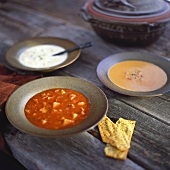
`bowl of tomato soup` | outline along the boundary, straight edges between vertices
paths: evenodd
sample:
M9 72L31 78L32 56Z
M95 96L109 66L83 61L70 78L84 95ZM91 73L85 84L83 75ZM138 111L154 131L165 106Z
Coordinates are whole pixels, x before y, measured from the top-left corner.
M85 119L86 119L90 112L91 105L90 102L86 96L82 93L78 91L70 89L64 88L56 88L52 89L49 89L41 92L37 94L30 98L26 104L24 111L26 116L29 121L37 126L48 129L62 129L72 127L80 123Z
M5 109L7 117L11 124L18 129L26 133L33 135L44 137L51 137L66 136L76 134L90 129L97 125L100 120L104 117L107 112L108 108L108 101L106 96L102 90L95 85L85 80L80 79L72 77L65 76L51 77L41 78L30 82L23 85L13 92L8 99L6 103Z

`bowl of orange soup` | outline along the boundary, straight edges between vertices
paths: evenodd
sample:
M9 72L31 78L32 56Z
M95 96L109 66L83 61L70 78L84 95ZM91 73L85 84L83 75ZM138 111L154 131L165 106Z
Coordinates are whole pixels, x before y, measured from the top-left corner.
M107 57L100 61L97 67L97 75L100 81L113 91L126 95L133 96L156 96L161 95L169 91L170 91L170 61L168 58L159 56L158 55L142 52L131 51L129 52L123 52L114 54Z
M108 102L106 97L102 90L93 84L87 81L72 77L62 76L57 77L50 77L42 78L29 82L22 86L12 93L6 103L5 109L7 117L11 124L18 129L26 133L38 136L45 137L50 137L65 136L79 133L90 129L97 125L106 113L108 109Z

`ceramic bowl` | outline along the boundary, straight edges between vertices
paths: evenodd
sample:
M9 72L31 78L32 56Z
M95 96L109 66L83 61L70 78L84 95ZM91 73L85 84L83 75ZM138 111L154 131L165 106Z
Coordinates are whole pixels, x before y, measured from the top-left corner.
M170 60L167 58L148 53L135 51L130 51L128 52L123 52L114 54L107 57L100 61L97 67L97 75L100 81L110 89L121 94L123 94L129 96L148 97L159 96L164 94L170 91L170 69L169 64L170 66ZM166 84L164 86L157 90L146 92L139 92L131 91L124 89L123 89L111 82L108 76L108 71L110 68L111 67L116 64L123 61L131 61L129 60L143 61L148 62L154 64L163 69L166 74L168 79Z
M70 40L56 37L34 37L36 38L31 38L26 40L20 41L16 43L11 47L7 50L5 58L6 58L7 64L12 67L17 69L25 71L44 72L49 72L54 71L61 68L65 67L71 64L76 61L79 57L81 53L81 50L79 49L68 53L68 55L67 59L63 62L59 64L52 66L48 67L40 68L29 67L22 64L19 60L19 56L26 50L32 47L34 47L38 45L54 45L63 47L64 49L68 49L76 46L78 45L74 42Z
M143 46L148 45L156 41L164 32L167 24L170 20L170 7L169 3L160 0L156 1L150 0L139 1L129 0L134 7L135 5L135 9L127 7L126 5L121 5L122 0L117 4L111 3L111 0L95 0L91 1L87 1L81 9L81 15L85 21L89 22L96 33L103 38L111 42L121 45L136 45Z
M19 130L29 134L32 135L43 137L53 137L68 136L76 134L90 129L97 125L98 122L104 117L107 112L108 108L108 101L103 91L93 84L87 81L77 78L65 76L53 76L51 77L41 78L30 82L25 84L12 93L8 99L5 106L5 109L7 117L11 124ZM26 104L31 97L38 93L48 89L52 89L55 88L66 88L75 90L80 92L84 94L88 99L91 105L91 107L90 112L88 116L84 121L79 124L74 126L74 127L62 129L55 130L51 130L43 128L41 128L33 124L29 121L28 120L25 115L24 110Z

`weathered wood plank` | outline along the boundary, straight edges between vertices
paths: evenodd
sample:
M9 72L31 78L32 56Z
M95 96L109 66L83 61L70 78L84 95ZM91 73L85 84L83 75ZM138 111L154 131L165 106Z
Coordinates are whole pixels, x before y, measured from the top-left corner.
M47 0L39 1L35 1L31 0L27 1L12 0L13 3L21 4L22 6L26 6L32 9L35 9L44 13L48 14L48 15L63 19L69 22L70 23L81 26L90 30L92 30L92 29L89 23L85 22L81 17L79 17L80 10L83 5L86 1L87 0L77 1L78 0L65 1L65 3L62 2L64 1L56 1L52 0L51 3L48 3ZM159 55L170 58L170 52L169 48L170 44L169 42L170 34L169 32L170 24L168 24L164 34L153 44L149 46L144 48L122 47L122 49L127 50L141 50ZM50 5L53 4L54 4L54 6ZM63 9L67 9L68 10L63 10Z
M79 59L68 67L60 69L52 73L43 76L58 75L67 75L81 78L90 81L100 87L107 95L109 102L109 107L108 116L114 121L121 117L138 121L137 122L132 140L131 147L126 161L117 161L109 158L105 158L103 151L104 144L99 140L88 133L84 133L73 137L57 139L44 139L27 135L18 131L13 127L9 125L9 129L5 133L5 137L15 156L19 160L29 169L53 169L53 167L60 169L91 169L140 169L165 170L170 169L170 146L169 142L170 138L170 112L169 114L170 107L169 103L170 99L170 92L160 97L144 98L130 97L118 94L110 90L99 81L96 74L96 68L98 63L104 58L117 52L130 51L134 50L148 52L163 56L170 58L170 48L169 37L170 39L169 24L163 36L153 44L144 48L122 47L106 42L95 34L88 23L81 19L78 15L80 8L85 0L80 1L76 0L68 1L64 0L60 1L51 0L50 2L46 0L36 1L30 0L26 1L12 0L6 3L3 10L0 9L0 38L7 46L12 45L19 40L37 36L51 36L67 38L78 43L92 40L94 44L93 48L83 49ZM99 136L97 128L93 130ZM5 54L2 52L1 56Z
M51 139L47 138L31 137L18 131L13 129L15 132L10 131L10 133L6 135L6 139L11 148L13 152L15 157L29 169L31 170L42 169L50 170L61 169L68 169L72 170L73 169L80 170L99 169L97 170L110 169L116 170L119 169L126 169L130 170L133 169L138 170L142 170L143 168L137 165L128 159L125 161L119 161L105 157L103 150L105 145L86 132L70 137L58 138ZM27 160L27 162L23 161Z
M48 29L48 24L52 25L56 25L55 18L59 18L64 20L70 23L81 26L81 27L88 28L87 30L88 32L90 28L90 31L94 32L91 28L90 24L84 21L78 14L80 11L81 6L84 4L85 0L80 2L74 1L66 1L66 3L64 3L60 1L51 1L51 3L48 3L47 0L41 1L31 1L33 0L27 1L23 1L13 0L9 2L4 5L11 10L14 10L13 13L7 15L10 15L13 19L13 16L18 17L16 18L23 21L27 20L31 22L27 22L28 25L34 27L36 24L37 26L40 24L42 30L42 26L47 27ZM135 49L136 50L148 52L163 56L170 58L169 47L170 44L168 43L170 36L170 34L168 30L170 26L170 24L169 23L166 30L164 35L156 42L152 45L149 46L145 48L122 47L121 46L121 51L130 51ZM113 49L118 46L108 43L110 45L109 48L112 47L112 54L118 52ZM43 25L43 17L49 20L47 24ZM19 11L18 13L22 12L23 13L21 14L26 16L21 18L17 13L17 11ZM37 15L35 18L34 14L35 16L34 11L36 11ZM51 21L50 17L54 18ZM70 7L68 8L64 7L66 6ZM62 10L66 8L68 10ZM33 19L33 21L30 20ZM24 24L26 24L25 21ZM50 5L53 4L55 5ZM47 14L42 14L45 13ZM105 57L107 56L106 54Z
M21 25L10 19L4 17L0 15L0 28L1 32L0 33L0 37L1 41L7 44L12 45L18 41L22 39L25 39L36 36L38 33L39 35L39 31L38 31L34 29L28 28L25 26Z
M46 28L47 27L56 26L60 24L63 24L65 21L58 18L53 17L38 11L33 10L29 8L25 8L24 6L17 5L14 3L9 3L5 4L5 10L1 10L0 13L0 15L7 18L6 20L10 20L9 19L18 23L20 27L21 26L25 26L36 30L40 32L43 32Z
M170 108L170 102L163 99L159 97L142 98L132 97L125 96L121 95L122 96L118 96L119 101L120 100L138 109L143 111L144 114L147 114L154 118L167 124L170 125L170 112L169 114ZM116 98L117 98L115 95L113 96ZM170 93L169 94L170 96Z
M86 49L86 51L83 51L81 56L80 59L70 66L61 70L61 72L64 71L66 75L69 74L69 75L79 77L88 80L92 80L92 82L98 85L102 88L103 86L98 80L96 76L95 70L97 65L96 66L97 61L96 59L97 57L89 62L90 58L92 58L92 56L90 55L88 56L88 51L90 51L89 53L92 54L93 54L93 52L93 51L97 53L98 52L100 53L100 49L102 48L98 48L98 45L96 44L93 49ZM158 100L160 102L157 102L156 96L156 98L152 98L151 100L147 98L138 98L123 96L123 94L121 98L119 94L118 100L122 100L123 101L128 103L126 104L131 104L132 106L137 108L141 110L145 109L145 112L148 114L152 114L149 112L153 112L152 108L153 109L155 108L153 104L153 107L151 104L155 99L155 104L158 103L160 103L161 99ZM154 110L154 115L156 111L158 114L158 118L164 116L169 116L168 109L169 111L169 105L167 102L167 105L163 104L164 105L163 107L167 108L165 113L163 114L165 115L159 114L162 112L160 112L162 107L159 107L159 110L157 109ZM61 36L64 35L67 37L73 35L65 31L66 28L64 26L60 26L57 32L61 34ZM82 35L81 30L83 29L79 29L79 26L75 31L81 32L79 36L78 34L75 38L76 40L80 40L81 39L80 35ZM106 93L110 94L114 94L116 93L112 92L106 88ZM95 35L91 34L90 37L94 37L92 38L95 39ZM84 39L87 37L86 34L83 34ZM51 31L49 31L50 35L51 35L54 33ZM70 31L74 28L69 27L68 31L69 29ZM94 48L99 49L97 52L97 50L94 50ZM146 103L148 107L144 107L145 105ZM70 37L71 39L73 38L74 40L74 37ZM103 46L103 49L101 50L105 51ZM105 48L107 49L107 45ZM56 72L60 72L60 69L59 71ZM94 54L94 55L98 55L96 54ZM81 67L78 66L81 65ZM136 103L136 105L133 104ZM57 35L56 31L55 32ZM63 35L62 33L63 30ZM97 44L97 39L96 42ZM142 105L142 109L141 107ZM164 121L164 117L163 118Z
M22 7L26 7L42 13L44 13L50 16L62 19L66 22L78 25L85 27L89 29L92 29L89 23L85 22L84 21L80 16L80 10L82 6L86 1L87 0L83 0L79 1L75 0L68 1L66 0L63 4L63 1L50 0L50 3L48 0L38 1L31 0L25 1L15 0L13 0L7 3L16 4Z
M21 40L27 39L29 38L36 37L42 32L46 29L45 26L56 26L61 24L65 21L61 21L59 18L58 20L52 17L48 17L47 15L42 15L44 14L40 13L30 10L13 5L7 4L9 5L6 5L7 10L3 11L4 10L0 10L0 30L1 28L0 38L4 40L4 42L9 43L7 44L12 45L17 42Z
M132 138L131 147L129 151L128 158L129 158L137 163L143 167L147 169L169 169L170 165L169 158L170 160L170 142L169 144L170 136L170 126L160 122L154 118L152 119L141 111L134 109L134 108L111 97L108 97L109 101L109 109L107 114L111 118L113 122L115 122L121 117L132 120L136 120L136 124L134 133ZM96 132L98 133L97 129Z
M63 69L66 72L73 76L74 76L86 79L86 80L90 80L95 84L99 86L103 89L103 85L98 80L96 73L96 69L97 65L102 57L100 54L106 52L104 53L108 52L108 48L106 44L105 43L101 41L99 43L98 38L95 34L87 32L86 31L74 26L75 27L67 26L68 27L63 26L59 26L57 30L53 28L48 30L43 34L41 35L46 36L59 35L63 37L67 37L75 41L85 40L87 41L91 39L93 40L94 44L95 44L93 48L90 48L83 51L80 57L75 63L68 67ZM138 108L136 109L143 110L146 114L150 114L153 117L158 119L168 124L170 124L170 112L169 114L170 106L169 101L161 98L159 97L146 98L132 97L121 95L117 95L117 93L113 92L109 89L105 92L120 100L121 100L132 106ZM102 48L98 47L102 44L103 44ZM75 34L75 32L79 32L79 34ZM170 93L167 94L169 97ZM159 107L154 107L157 105ZM119 51L119 48L116 50ZM164 109L163 113L162 109ZM73 34L70 33L72 32ZM92 57L95 56L94 58Z
M89 23L86 22L78 15L82 6L86 1L87 0L79 1L74 0L70 1L66 1L64 4L63 1L56 1L52 0L50 3L46 0L40 1L31 1L33 0L25 1L13 0L9 2L8 1L8 6L14 6L14 8L18 9L22 7L23 8L25 13L29 13L32 11L36 10L38 16L39 15L43 13L45 13L46 14L42 14L47 17L49 16L59 18L65 20L65 22L71 23L86 28L91 31L94 32L91 27ZM170 34L169 32L170 24L168 24L164 34L155 43L145 48L121 47L122 50L127 51L136 50L148 52L170 58L170 52L169 48L170 44L169 42ZM117 45L113 45L112 48L113 48ZM115 54L116 51L111 52ZM66 9L68 10L63 10Z
M129 157L133 160L134 158L138 164L142 163L143 167L147 167L151 169L168 169L170 166L169 160L170 158L170 142L169 144L170 136L170 126L167 125L163 123L161 123L157 120L153 118L152 118L141 111L137 110L134 108L111 97L109 97L109 105L108 116L114 121L115 121L120 117L121 117L132 120L136 120L136 122L135 131L132 139L131 148L129 153ZM148 162L149 158L151 158L152 156L152 161ZM164 159L164 165L162 165L162 159ZM162 146L164 146L164 149L162 149Z
M109 107L108 115L114 122L120 117L137 121L131 144L131 148L129 151L128 157L136 163L147 169L168 169L170 166L169 157L170 159L170 142L169 144L170 135L169 130L170 132L170 127L154 119L150 120L149 116L148 115L144 115L143 112L138 111L130 106L125 104L120 101L114 100L116 99L109 98L109 103L111 104ZM13 131L14 136L10 137L15 141L11 141L11 139L9 139L11 132L7 133L6 134L6 139L8 143L12 148L13 152L17 154L19 151L14 149L14 148L18 148L20 146L21 148L26 144L22 144L23 141L18 141L18 137L15 135L18 134L19 133L22 137L19 138L25 138L25 134L20 133L15 131L15 134ZM36 142L32 144L31 143L31 148L36 148L35 143L41 143L38 138ZM27 134L28 141L32 140L35 138L28 135ZM89 142L88 136L83 140L88 140ZM164 164L162 164L162 156L164 160L163 159ZM57 153L61 150L58 151L58 148L56 148ZM82 150L80 148L80 153L78 154L81 154ZM60 153L61 158L63 158L62 154ZM38 155L40 153L36 151L35 151ZM100 149L103 153L103 149L104 148ZM27 148L22 148L26 150L27 152ZM164 149L162 149L162 146L164 146ZM98 156L98 153L94 154ZM31 158L27 159L31 161ZM153 161L147 161L151 159ZM15 145L19 145L19 146L15 146Z

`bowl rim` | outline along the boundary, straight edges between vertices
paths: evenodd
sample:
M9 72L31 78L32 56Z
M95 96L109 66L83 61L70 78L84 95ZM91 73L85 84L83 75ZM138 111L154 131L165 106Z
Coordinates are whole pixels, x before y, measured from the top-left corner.
M9 65L17 69L25 71L44 72L49 72L54 71L61 68L65 67L71 64L77 60L80 56L81 52L81 49L76 50L72 52L68 53L67 59L63 62L59 64L53 66L45 67L38 67L40 68L33 67L29 67L25 65L22 64L19 60L19 55L25 50L31 47L33 47L39 45L56 45L65 48L65 47L70 48L77 45L74 41L64 38L48 36L42 37L34 37L27 39L18 41L8 49L5 55L5 59Z
M21 86L14 91L9 97L6 103L5 108L6 115L10 123L19 130L26 133L34 136L54 138L55 137L69 136L72 135L87 131L96 126L101 119L105 116L108 110L108 101L107 97L103 91L97 86L91 82L79 78L68 76L51 76L49 77L45 77L33 80ZM91 106L90 113L84 121L79 124L69 128L54 130L47 129L39 127L29 122L24 113L24 109L25 105L30 98L39 92L53 88L69 88L78 91L82 93L88 98L92 105ZM98 100L96 99L101 98Z

